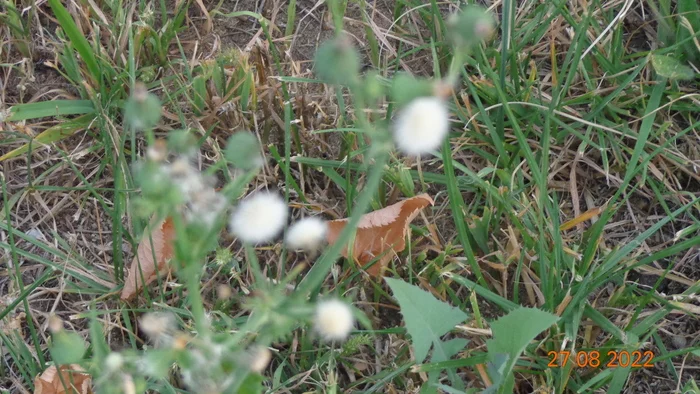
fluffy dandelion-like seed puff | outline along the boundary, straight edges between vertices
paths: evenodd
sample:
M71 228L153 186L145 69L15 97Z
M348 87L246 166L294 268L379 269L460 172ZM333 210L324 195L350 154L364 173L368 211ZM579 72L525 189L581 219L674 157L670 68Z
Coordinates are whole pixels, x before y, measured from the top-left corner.
M289 229L287 233L286 240L287 245L293 249L302 249L308 251L318 250L318 248L324 240L328 229L326 222L316 217L308 217L295 222Z
M314 325L316 330L324 340L345 340L354 326L354 318L350 307L345 303L337 299L333 299L319 302L316 307L316 312L314 320Z
M243 200L232 214L230 221L230 228L232 233L242 241L253 244L266 242L275 238L283 228L286 222L288 214L288 208L286 203L278 194L269 192L259 192Z
M445 103L442 99L435 97L420 97L409 103L398 116L394 128L394 139L399 150L406 154L415 156L427 153L433 150L438 149L449 131L449 113Z
M248 364L251 371L258 373L263 373L270 361L272 357L272 353L267 348L263 347L255 347L250 351L249 356Z

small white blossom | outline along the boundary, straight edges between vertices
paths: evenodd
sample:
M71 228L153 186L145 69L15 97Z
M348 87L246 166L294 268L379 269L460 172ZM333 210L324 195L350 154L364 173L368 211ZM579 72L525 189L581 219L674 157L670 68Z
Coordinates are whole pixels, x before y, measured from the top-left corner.
M303 249L309 251L317 250L320 244L324 241L328 227L326 222L316 217L308 217L294 223L288 230L286 238L286 242L289 247L295 249Z
M146 156L149 160L160 163L164 161L167 157L167 143L163 140L157 140L154 144L148 147L146 152Z
M120 354L116 352L112 352L105 358L104 365L108 371L115 371L120 370L124 363L123 357Z
M449 131L449 113L444 101L436 97L420 97L408 104L398 116L394 128L394 139L399 150L408 155L417 155L428 153L433 150L438 149Z
M230 223L231 232L242 241L255 244L269 241L276 237L285 225L288 213L288 207L284 200L276 193L264 192L260 192L243 200L231 216Z
M324 340L344 340L348 336L354 325L354 317L350 308L346 303L336 299L319 302L316 307L316 312L314 320L314 325L316 330Z
M257 373L261 373L265 370L269 363L272 357L272 354L268 348L260 346L257 346L250 351L249 358L249 364L250 370Z
M140 329L150 338L157 343L167 342L171 339L171 335L175 327L175 321L173 316L169 313L152 312L144 315L140 320Z
M190 209L186 217L188 221L201 223L210 228L220 217L227 206L226 198L212 188L206 188L193 194L190 203Z
M186 201L190 200L193 194L201 191L207 187L205 181L200 172L196 169L184 158L179 158L167 167L166 170L171 179L182 193L183 197Z

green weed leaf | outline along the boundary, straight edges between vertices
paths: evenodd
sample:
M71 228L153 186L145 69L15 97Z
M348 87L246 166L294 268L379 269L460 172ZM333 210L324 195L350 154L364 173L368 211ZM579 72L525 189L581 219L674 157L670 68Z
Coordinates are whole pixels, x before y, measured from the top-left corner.
M692 68L682 63L677 59L673 57L665 55L651 55L651 61L655 70L660 76L677 80L690 80L694 78L695 74Z
M50 354L55 364L72 364L81 361L87 347L85 342L82 337L75 333L63 331L59 331L52 336L52 343L50 347Z
M397 279L385 278L399 304L408 332L411 336L417 364L423 362L427 356L429 349L433 343L439 344L442 336L467 318L467 314L457 308L438 300L431 294L417 287ZM453 346L452 352L456 353Z
M519 308L500 318L491 325L493 336L492 340L487 341L487 345L490 362L492 362L491 371L498 371L498 375L493 377L495 387L499 381L509 387L512 380L512 370L517 360L526 347L536 336L556 322L560 318L547 312L531 308Z

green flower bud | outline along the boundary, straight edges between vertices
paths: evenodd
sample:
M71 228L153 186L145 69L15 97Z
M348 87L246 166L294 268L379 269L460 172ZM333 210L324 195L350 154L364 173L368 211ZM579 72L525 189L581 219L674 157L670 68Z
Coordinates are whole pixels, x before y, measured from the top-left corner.
M161 103L158 97L148 91L144 84L139 83L134 88L131 96L127 101L124 108L124 120L129 126L137 130L149 129L155 126L159 121L161 117Z
M457 14L452 15L448 22L450 38L455 46L462 49L467 49L492 35L495 27L495 23L490 13L480 6L470 5Z
M318 49L315 56L315 71L319 78L329 83L345 85L349 84L355 81L359 73L360 67L360 58L356 50L345 36L323 43Z
M257 138L250 132L237 132L230 137L226 147L225 154L226 159L236 167L243 169L253 169L262 166L263 162L263 159L260 153L260 147Z

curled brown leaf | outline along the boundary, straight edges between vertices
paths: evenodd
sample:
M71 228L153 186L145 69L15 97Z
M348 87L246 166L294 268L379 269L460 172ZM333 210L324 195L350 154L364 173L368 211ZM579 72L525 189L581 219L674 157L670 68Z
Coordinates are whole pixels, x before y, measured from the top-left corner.
M63 365L58 368L54 366L49 367L40 375L35 378L34 383L35 389L33 394L92 394L92 380L90 375L86 373L79 365L75 364Z
M410 222L415 218L422 209L429 205L435 205L433 200L428 194L421 194L386 207L363 215L358 226L352 251L353 258L362 268L380 255L379 261L367 269L368 273L374 276L380 276L396 252L402 251L405 247L405 240ZM328 222L327 241L331 244L335 243L349 219L341 219ZM342 250L343 257L348 257L348 247Z
M169 268L168 263L173 256L174 252L174 244L175 230L172 218L168 217L153 228L150 234L146 233L138 246L137 253L133 260L121 294L121 300L127 300L134 296L142 287L148 285L156 279L158 275L168 271Z

